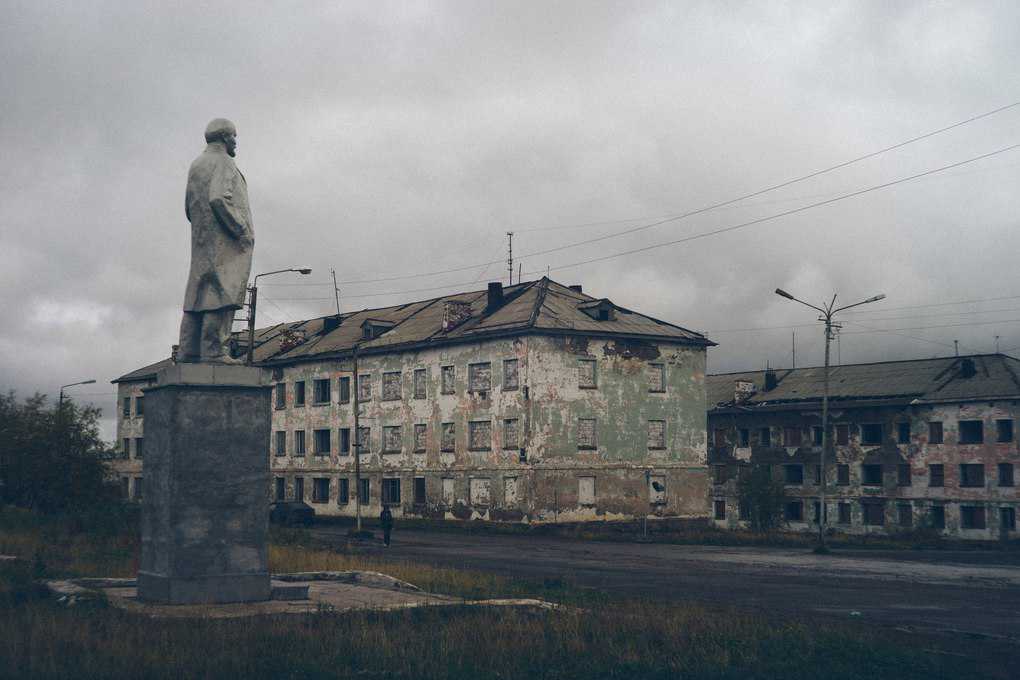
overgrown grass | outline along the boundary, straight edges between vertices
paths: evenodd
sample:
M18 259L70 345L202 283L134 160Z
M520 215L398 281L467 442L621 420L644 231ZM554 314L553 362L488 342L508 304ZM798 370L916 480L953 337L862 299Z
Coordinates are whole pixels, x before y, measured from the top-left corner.
M571 610L539 613L516 609L428 608L401 612L275 616L222 620L151 620L103 605L67 609L41 597L32 582L42 563L47 575L132 575L137 563L137 533L79 532L66 521L4 511L0 516L0 552L19 554L27 560L0 566L0 677L65 678L134 677L157 678L279 678L510 678L514 677L577 678L918 678L978 677L970 660L914 648L886 634L874 634L858 626L790 624L736 610L604 596L557 579L537 583L470 571L363 557L318 546L306 531L273 530L270 557L273 571L370 569L390 574L433 591L470 597L533 596L575 604Z

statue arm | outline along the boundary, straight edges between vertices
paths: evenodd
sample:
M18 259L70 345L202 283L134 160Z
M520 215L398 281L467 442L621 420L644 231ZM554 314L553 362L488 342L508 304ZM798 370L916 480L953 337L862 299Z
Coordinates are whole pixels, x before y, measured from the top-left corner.
M209 189L209 200L211 208L219 222L230 235L242 242L251 240L250 231L245 223L243 212L239 210L235 204L233 194L233 171L228 163L219 163L212 176Z

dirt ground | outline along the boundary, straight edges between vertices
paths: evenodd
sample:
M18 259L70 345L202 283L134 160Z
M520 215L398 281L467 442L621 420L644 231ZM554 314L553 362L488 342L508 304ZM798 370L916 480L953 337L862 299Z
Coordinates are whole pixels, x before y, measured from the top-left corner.
M385 557L539 579L562 578L575 585L647 597L749 608L806 622L827 619L859 622L917 635L919 641L938 636L940 645L971 653L987 646L991 654L1015 658L1020 650L1020 553L985 551L838 550L824 557L803 549L596 542L544 537L396 530L391 548L371 543L359 549ZM318 539L338 544L344 541L347 528L323 526L312 530Z

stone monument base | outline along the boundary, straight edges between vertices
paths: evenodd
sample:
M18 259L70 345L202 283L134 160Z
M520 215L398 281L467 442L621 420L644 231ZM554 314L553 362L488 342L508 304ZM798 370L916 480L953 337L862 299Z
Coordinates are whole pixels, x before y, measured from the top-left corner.
M155 386L144 389L146 400L144 483L142 506L142 553L137 582L138 599L167 604L190 604L268 601L271 591L267 549L271 386L264 382L262 369L243 366L208 364L176 364L160 371Z

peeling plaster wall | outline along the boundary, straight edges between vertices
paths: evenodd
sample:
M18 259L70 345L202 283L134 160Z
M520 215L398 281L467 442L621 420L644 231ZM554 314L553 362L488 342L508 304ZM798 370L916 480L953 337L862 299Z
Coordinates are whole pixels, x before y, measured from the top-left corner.
M952 404L842 408L837 404L829 413L833 428L841 423L851 425L848 445L834 445L835 461L827 461L827 494L828 524L839 531L854 534L874 533L893 534L924 526L930 521L930 509L934 504L944 506L945 527L940 533L961 538L986 539L1015 538L1017 533L1000 525L1000 508L1020 508L1017 486L999 486L998 463L1014 465L1015 483L1020 481L1020 449L1017 430L1018 404L1013 401L984 401ZM818 500L819 487L815 482L815 466L819 464L821 447L812 445L812 426L821 426L820 410L779 410L746 414L712 413L708 416L710 431L724 430L725 439L709 449L716 482L722 473L725 482L713 485L713 499L726 501L726 519L715 521L718 526L734 528L740 525L735 475L739 466L748 462L773 465L773 478L784 479L783 464L803 464L804 484L785 486L788 497L804 499L804 521L789 523L790 530L817 530L812 503ZM968 420L983 421L984 441L980 444L960 444L958 422ZM960 511L962 506L985 507L985 529L962 528ZM864 524L862 500L877 499L884 502L884 525ZM960 464L984 465L984 483L979 487L961 486ZM862 445L860 424L879 423L884 427L881 445ZM882 485L864 485L861 472L863 465L882 465ZM996 420L1010 420L1015 426L1011 442L996 442ZM801 428L803 445L799 447L783 447L783 432L786 427ZM931 486L930 464L944 465L944 486ZM929 422L942 422L943 444L929 442ZM898 423L910 423L910 443L898 443ZM759 429L770 427L773 447L760 447ZM838 523L838 503L849 503L850 523ZM738 428L749 429L751 447L738 448ZM913 527L900 525L899 509L909 505ZM910 484L901 486L897 466L910 465ZM849 466L849 484L838 484L838 464Z
M142 465L144 454L144 444L142 458L137 457L137 439L144 438L144 415L138 415L136 411L137 398L143 396L142 389L152 384L151 380L143 382L117 383L117 432L116 449L118 458L111 462L107 467L109 478L123 485L123 480L127 479L127 498L137 498L141 491ZM130 399L130 414L125 417L123 411L124 398ZM124 450L124 438L131 440L128 452Z

